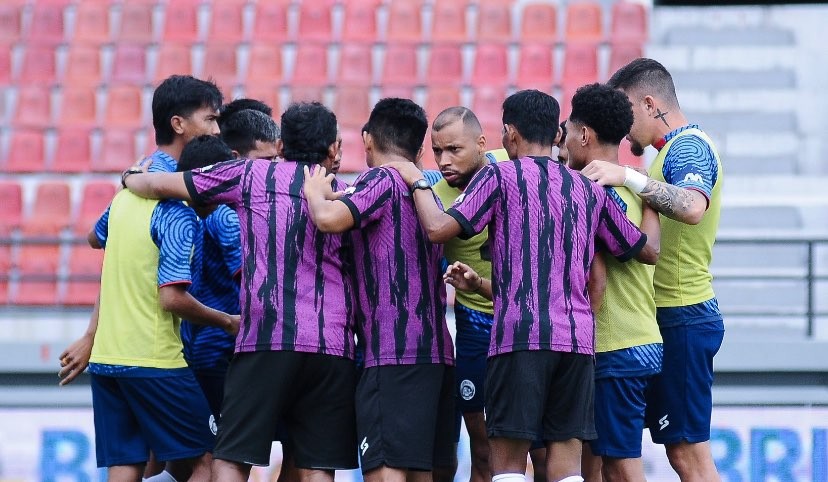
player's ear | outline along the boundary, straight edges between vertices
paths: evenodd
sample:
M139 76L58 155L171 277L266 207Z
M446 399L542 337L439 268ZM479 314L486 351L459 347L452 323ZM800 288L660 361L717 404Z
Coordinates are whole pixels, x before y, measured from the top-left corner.
M582 146L586 146L589 142L592 134L590 130L587 126L581 126L581 144Z
M644 107L648 113L655 113L656 109L656 101L654 97L650 95L645 95L642 101Z
M183 127L184 118L180 116L175 115L170 118L170 124L173 131L178 135L182 135L184 132L184 125Z
M241 157L239 151L235 150L231 150L231 152L233 156L233 158L238 159Z
M485 153L486 151L486 147L487 141L485 135L481 133L478 138L477 140L477 144L481 154Z
M278 138L276 142L276 146L277 154L279 157L284 159L284 144L281 138Z
M559 124L558 126L555 138L553 142L553 145L557 145L560 143L562 136L562 132L563 132Z
M334 160L337 156L339 149L339 145L338 141L335 140L332 144L329 145L328 150L328 156L329 160Z

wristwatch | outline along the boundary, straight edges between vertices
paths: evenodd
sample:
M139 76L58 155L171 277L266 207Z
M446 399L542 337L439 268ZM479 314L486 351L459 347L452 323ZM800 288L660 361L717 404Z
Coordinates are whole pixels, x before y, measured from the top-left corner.
M127 187L125 183L127 177L132 174L139 174L144 172L140 166L133 166L123 172L121 178L121 183L122 187L126 189Z
M433 188L432 187L429 182L425 179L420 179L416 181L411 185L411 191L412 193L417 190L422 189L426 190L430 190Z

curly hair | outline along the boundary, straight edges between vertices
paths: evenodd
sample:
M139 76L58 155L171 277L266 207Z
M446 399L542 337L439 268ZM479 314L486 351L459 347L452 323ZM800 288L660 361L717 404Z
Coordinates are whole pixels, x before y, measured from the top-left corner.
M604 84L595 83L578 88L572 99L572 110L569 118L570 122L587 126L594 130L600 143L618 145L625 136L629 133L633 123L633 115L632 106L627 96L622 92Z
M281 137L283 144L283 156L286 160L319 164L327 158L329 147L336 141L337 129L337 122L335 114L319 102L302 102L291 104L281 116Z

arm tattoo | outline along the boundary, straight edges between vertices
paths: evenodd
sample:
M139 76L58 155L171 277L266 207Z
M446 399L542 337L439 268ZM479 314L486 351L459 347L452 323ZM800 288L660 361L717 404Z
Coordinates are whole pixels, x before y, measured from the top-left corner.
M692 193L685 189L670 184L649 179L643 191L641 191L640 196L648 205L663 215L675 220L682 221L682 215L688 212L695 201Z
M663 112L659 109L657 109L657 114L654 118L659 119L669 128L670 127L668 123L665 118L665 116L670 113L668 112Z

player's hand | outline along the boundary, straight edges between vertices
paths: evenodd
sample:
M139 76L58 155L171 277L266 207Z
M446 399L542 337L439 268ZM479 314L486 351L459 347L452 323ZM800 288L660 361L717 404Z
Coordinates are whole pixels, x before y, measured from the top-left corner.
M74 342L62 352L59 358L61 368L58 374L60 379L59 386L67 385L73 381L87 368L91 354L94 338L92 335L86 334Z
M448 266L442 280L456 289L461 291L474 292L479 290L483 282L482 278L469 266L458 261Z
M327 174L325 168L321 166L315 166L313 173L310 173L309 167L305 165L304 170L305 181L304 184L304 191L306 199L315 196L321 196L329 200L339 199L332 189L332 184L335 178L334 174Z
M423 173L414 163L403 161L396 161L384 164L381 166L397 170L407 185L410 186L416 181L423 178Z
M229 334L235 337L238 333L240 328L240 315L228 315L229 319L229 324L224 330Z
M625 167L605 161L599 160L594 160L584 168L581 172L586 177L602 186L623 186L626 175Z

